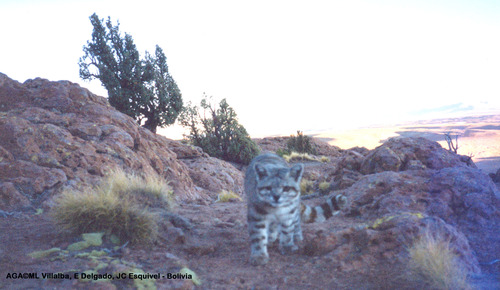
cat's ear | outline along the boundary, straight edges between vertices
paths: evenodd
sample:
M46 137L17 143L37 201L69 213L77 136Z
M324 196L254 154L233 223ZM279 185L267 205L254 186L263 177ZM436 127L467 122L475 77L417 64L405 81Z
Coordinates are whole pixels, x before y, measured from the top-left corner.
M261 180L267 176L268 176L268 172L266 168L262 165L257 163L254 167L257 174L257 181Z
M302 164L297 164L290 168L290 177L291 177L296 181L294 182L299 182L302 176L304 167L303 166Z

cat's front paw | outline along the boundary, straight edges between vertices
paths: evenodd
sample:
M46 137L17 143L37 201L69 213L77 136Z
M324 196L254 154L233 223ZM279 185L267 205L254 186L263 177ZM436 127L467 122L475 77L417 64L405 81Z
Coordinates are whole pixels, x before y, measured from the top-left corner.
M250 264L254 266L263 265L267 264L267 263L269 260L269 256L265 254L261 254L259 255L254 255L250 257Z
M280 246L280 250L281 254L286 255L284 254L289 254L297 251L299 248L298 246L293 244L294 245L290 245Z

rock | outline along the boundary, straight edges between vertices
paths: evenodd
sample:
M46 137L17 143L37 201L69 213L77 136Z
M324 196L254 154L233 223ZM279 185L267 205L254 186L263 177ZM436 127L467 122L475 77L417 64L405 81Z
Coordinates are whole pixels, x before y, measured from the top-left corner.
M498 183L500 183L500 169L498 169L496 173L490 173L489 175L493 182ZM0 147L0 152L1 152L1 148ZM1 153L0 154L1 157Z
M320 156L324 156L337 157L341 156L342 149L336 146L328 144L328 143L320 139L313 137L311 137L312 143L316 150L316 155Z
M0 174L3 182L11 183L16 187L18 191L30 200L35 200L41 197L41 196L46 190L50 190L54 187L67 181L65 173L60 169L44 167L38 165L31 162L21 160L19 161L16 160L11 162L6 162L0 163Z
M177 154L171 148L178 152L185 152L183 157L198 157L204 155L199 150L154 134L138 125L133 119L117 111L109 105L105 98L95 95L76 84L66 81L53 82L39 78L27 81L23 84L10 79L5 74L0 74L0 153L0 182L13 184L1 192L10 196L9 202L0 203L2 209L26 206L26 200L37 203L47 201L63 188L78 187L78 184L96 184L109 169L118 167L144 175L156 174L166 179L173 188L175 197L181 200L198 199L204 196L195 186L190 176L188 167L177 159Z
M216 251L217 246L215 243L211 242L200 242L193 240L191 244L186 245L184 249L187 253L194 255L201 256L210 254Z
M243 195L243 184L244 174L229 163L213 157L199 157L201 158L189 159L182 159L182 161L189 169L189 174L196 185L204 189L208 194L215 195L214 197L223 190L229 190L239 195Z
M381 146L375 150L370 153L363 161L361 165L361 170L364 174L368 174L381 172L386 171L399 171L403 163L403 161L392 149L387 146Z
M3 162L10 161L14 160L14 158L12 154L1 146L0 147L0 162Z
M423 221L431 217L446 237L450 237L454 248L468 268L477 273L480 265L497 259L496 254L500 252L500 235L498 235L498 224L500 224L500 194L490 178L479 170L468 166L459 165L458 167L449 167L438 170L427 169L423 170L398 172L388 171L364 176L350 187L342 191L348 198L346 215L368 221L367 227L379 231L383 231L394 226L401 219L407 220L411 216ZM411 232L422 232L424 227L430 226L414 219ZM392 233L396 236L409 236L408 231ZM326 238L315 243L326 242ZM331 245L321 245L331 249ZM338 235L336 240L343 240Z
M184 244L186 241L186 237L184 233L180 228L174 227L173 228L172 226L167 228L165 235L167 238L166 243L169 244Z
M353 227L335 232L329 231L321 231L305 237L304 253L308 255L318 255L331 260L331 267L339 272L355 276L361 275L366 279L376 278L378 269L389 267L394 274L396 269L402 269L397 271L400 275L396 277L390 274L387 278L396 280L387 282L397 284L397 280L405 279L404 273L406 272L409 259L408 248L412 246L418 237L429 233L438 234L446 240L450 240L450 248L457 255L459 262L471 273L480 273L478 262L465 236L454 227L435 217L421 217L410 214L399 214L377 226Z
M475 168L475 166L469 157L455 154L443 148L438 143L420 137L416 138L392 138L380 146L371 151L364 159L361 165L360 171L364 174L371 174L386 171L402 171L428 168L429 169L440 169L448 167L461 166L470 166Z
M363 175L360 173L356 171L341 168L339 172L338 170L334 176L333 182L333 186L332 187L337 190L341 190L347 188L351 186L359 180Z
M423 212L428 204L426 200L428 196L426 184L431 174L429 171L407 173L405 172L397 172L388 171L365 176L350 187L344 190L349 202L347 214L351 216L360 216L372 220L388 215L403 211L416 212Z
M98 140L101 135L102 135L102 131L100 127L93 123L87 122L83 122L85 123L78 123L71 126L69 128L70 133L74 136L80 137L81 138L85 140Z
M283 150L287 148L286 144L289 137L269 137L265 138L261 138L263 139L257 138L253 139L258 146L260 147L262 152L270 152L275 153L278 149L282 149Z
M190 145L186 145L176 141L173 141L169 140L169 149L176 153L178 159L192 159L200 157L209 157L209 155L204 152L203 151L200 147Z
M495 185L488 176L477 169L466 167L455 167L451 168L446 168L433 175L428 182L430 195L428 199L429 205L427 209L428 213L439 217L448 223L457 227L468 239L477 256L478 260L482 263L487 263L497 259L500 252L500 235L498 231L498 225L500 225L500 193Z
M17 190L12 182L0 182L0 208L6 211L11 211L19 207L28 207L31 203L27 197L23 195Z
M367 151L365 154L359 152L359 151L351 149L344 151L338 165L339 170L344 169L350 170L353 171L359 171L362 163L365 157L368 153Z

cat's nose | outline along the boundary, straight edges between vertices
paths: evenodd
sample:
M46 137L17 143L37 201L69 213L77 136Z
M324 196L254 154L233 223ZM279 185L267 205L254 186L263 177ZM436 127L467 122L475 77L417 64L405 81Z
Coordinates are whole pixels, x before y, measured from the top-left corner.
M274 195L273 197L276 202L279 202L277 201L281 198L280 197L279 195Z

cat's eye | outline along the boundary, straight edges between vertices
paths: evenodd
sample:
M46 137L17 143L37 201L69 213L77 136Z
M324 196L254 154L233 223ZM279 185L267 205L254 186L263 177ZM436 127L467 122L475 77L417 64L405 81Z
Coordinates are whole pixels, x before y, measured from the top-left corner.
M287 186L286 185L283 189L283 192L289 192L293 190L293 187Z
M272 191L272 187L268 186L264 187L263 187L258 190L266 192L271 192Z

